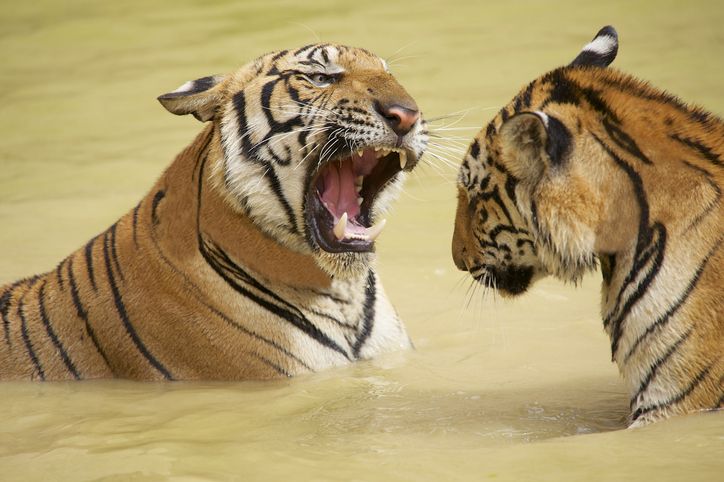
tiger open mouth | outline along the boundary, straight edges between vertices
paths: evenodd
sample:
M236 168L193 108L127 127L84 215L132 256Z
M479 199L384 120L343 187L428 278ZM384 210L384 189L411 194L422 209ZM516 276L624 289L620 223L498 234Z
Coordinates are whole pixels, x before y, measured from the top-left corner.
M385 187L398 173L414 164L415 156L405 149L365 148L358 151L350 157L329 161L313 175L307 194L306 209L307 222L312 236L320 248L325 251L334 253L349 252L368 252L373 250L374 241L384 226L384 220L371 226L371 210L375 200Z

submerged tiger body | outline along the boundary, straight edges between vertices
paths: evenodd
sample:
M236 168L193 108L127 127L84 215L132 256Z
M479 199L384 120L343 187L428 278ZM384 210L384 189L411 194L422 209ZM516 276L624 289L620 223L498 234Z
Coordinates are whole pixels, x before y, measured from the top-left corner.
M266 379L312 372L412 346L404 327L387 298L374 268L374 240L382 225L372 223L386 207L406 172L415 166L425 147L424 123L413 100L388 72L385 62L367 51L327 44L268 54L229 75L202 78L158 99L168 110L210 122L193 143L178 156L145 198L134 209L59 264L54 271L0 287L0 312L3 332L0 347L0 379L54 380L117 377L145 380L212 379Z
M724 183L724 122L714 115L693 107L628 75L608 68L618 49L616 32L607 26L589 43L571 65L553 71L528 84L474 139L461 167L453 252L456 265L482 283L510 296L524 293L533 281L549 274L573 283L600 262L602 273L602 314L604 327L611 340L612 355L631 394L631 425L640 425L675 414L722 407L724 400L724 249L724 207L721 200Z

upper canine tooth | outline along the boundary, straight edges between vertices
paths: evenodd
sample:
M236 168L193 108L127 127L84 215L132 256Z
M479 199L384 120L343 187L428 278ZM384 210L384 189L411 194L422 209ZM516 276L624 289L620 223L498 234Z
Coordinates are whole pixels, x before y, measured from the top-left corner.
M366 229L366 234L370 241L374 241L379 235L383 229L386 223L386 219L383 219L374 225Z
M399 154L400 168L403 169L404 169L407 163L407 156L406 151L400 151Z
M344 238L347 222L348 217L347 212L344 212L338 222L335 226L333 230L335 236L338 240L342 240Z

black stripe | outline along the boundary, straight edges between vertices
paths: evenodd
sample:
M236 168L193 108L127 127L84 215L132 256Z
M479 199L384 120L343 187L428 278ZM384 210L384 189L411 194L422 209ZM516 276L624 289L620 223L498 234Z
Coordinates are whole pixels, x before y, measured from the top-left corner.
M215 315L219 317L233 328L250 337L267 344L297 362L308 371L313 372L313 369L297 356L272 340L264 337L252 331L241 325L205 301L202 296L203 291L194 283L176 266L175 266L161 250L152 232L152 242L160 257L172 271L182 278L192 289L194 295L198 301ZM285 376L288 373L284 371Z
M700 155L715 165L719 167L724 165L718 155L712 149L701 142L695 139L680 136L676 134L669 135L674 140L686 146L695 151Z
M615 88L622 92L638 98L673 107L681 113L687 116L689 120L708 129L710 123L720 123L721 121L715 116L708 112L702 110L701 108L691 107L678 98L668 93L656 90L652 88L648 85L631 76L611 76L605 78L601 76L598 80L606 86ZM660 106L654 106L654 109L660 109Z
M256 148L252 145L249 137L246 132L247 125L245 109L246 103L243 91L236 94L233 99L234 106L237 116L237 122L242 145L241 152L247 160L254 162L262 166L264 177L268 180L272 190L282 206L287 216L293 233L299 233L296 218L290 204L284 195L282 188L274 167L269 163L259 159L254 155L254 151L262 143L258 143ZM230 154L237 155L234 153L227 153Z
M85 327L88 334L97 351L101 356L108 367L113 373L113 369L105 352L102 348L91 325L90 325L88 313L84 307L80 299L77 285L72 266L73 259L70 257L68 265L68 277L71 290L71 297L79 318L84 321Z
M21 335L25 345L26 349L31 360L35 366L41 380L45 380L45 374L41 364L32 346L31 340L30 340L27 328L27 324L23 309L24 305L24 299L27 293L31 290L34 285L34 281L27 289L20 298L18 302L18 312L21 322Z
M44 302L45 290L45 282L43 282L39 289L39 310L41 319L45 327L47 334L58 351L66 367L76 380L80 379L79 373L69 356L64 346L60 341L52 327L52 325L46 311Z
M650 366L647 374L640 384L638 389L631 399L631 407L633 407L637 398L646 390L657 373L659 369L679 348L690 336L693 330L693 327L689 327L689 329L673 344L667 349L667 351Z
M218 83L215 76L207 76L195 80L191 82L191 88L187 90L170 92L162 95L157 98L159 100L164 100L193 95L210 89Z
M132 233L134 244L137 248L138 246L137 233L138 213L141 203L140 203L138 204L137 204L133 211L132 220Z
M305 51L315 46L317 44L310 44L297 49L293 54L294 56L298 56L299 55Z
M624 131L617 125L613 123L606 117L604 117L602 123L611 140L618 146L646 164L652 165L652 161L642 152L634 140Z
M497 184L493 189L488 192L481 193L480 198L484 201L492 200L501 210L504 214L508 221L511 226L515 224L509 211L503 200L500 195Z
M368 274L365 293L365 301L363 307L363 320L362 329L358 336L355 344L353 348L353 354L355 358L359 358L360 351L371 334L373 328L375 316L376 288L376 281L373 270L369 270Z
M326 319L343 328L355 330L357 329L357 326L353 324L348 324L326 313L313 309L307 309L305 310L316 316Z
M685 165L703 175L709 185L714 191L716 194L716 199L709 203L695 218L685 229L685 233L701 222L715 207L721 203L722 193L722 189L714 179L711 173L706 170L695 165L685 160L682 161Z
M479 158L480 152L480 145L478 139L474 139L470 146L469 151L469 155L473 158L477 160Z
M12 295L17 287L26 282L26 280L19 280L8 286L0 297L0 315L2 316L4 333L6 342L9 347L12 347L12 344L10 334L10 320L8 316L8 313L11 307Z
M93 262L93 251L92 253L94 243L98 237L98 235L89 241L86 245L84 250L85 254L85 258L88 275L92 287L94 291L97 291L97 287L94 275Z
M340 298L329 293L318 290L312 289L309 291L311 291L316 295L328 298L337 303L346 304L350 304L350 300Z
M117 272L121 280L123 281L125 280L118 258L117 252L116 237L116 233L117 223L115 223L110 227L110 232L111 256Z
M601 91L590 88L583 88L572 80L566 77L565 72L566 68L560 68L546 74L541 81L551 86L549 96L541 105L539 110L543 110L549 103L568 104L578 107L583 100L588 103L594 111L598 113L603 117L607 117L616 123L620 123L617 115L603 99Z
M686 388L677 395L665 401L643 408L639 408L632 414L632 422L637 420L641 416L655 410L679 403L692 393L697 386L705 379L714 364L710 364L702 370Z
M209 249L199 232L200 253L209 265L232 289L278 317L285 320L322 345L333 350L350 359L349 354L333 340L324 333L303 315L303 313L256 281L237 265L227 266L228 270L224 267L217 257L226 258L227 263L231 262L222 250L217 247ZM279 306L260 297L243 287L229 274L230 270L245 281L290 309Z
M107 240L103 244L103 253L108 280L113 296L116 309L119 316L127 332L138 350L154 368L162 374L165 379L172 380L173 378L171 374L162 363L159 362L149 351L137 333L129 318L120 293L116 284L112 269Z
M190 285L198 301L213 313L221 318L234 328L251 337L267 344L278 350L298 363L312 373L314 370L296 355L272 340L264 337L252 331L241 325L205 301L201 295L204 292L194 283L176 266L170 261L160 248L155 238L153 229L151 232L151 238L159 256L167 265L171 269L185 280L188 285ZM200 222L202 198L202 191L204 176L204 170L209 156L203 156L198 164L198 170L196 226L197 232L200 232ZM202 241L199 235L197 238L199 244L198 249L201 250Z
M155 193L152 202L152 223L157 226L160 222L160 221L157 215L157 210L158 206L161 201L165 196L165 190L160 190Z
M293 376L289 372L277 364L270 360L256 353L251 353L247 352L252 356L264 364L270 367L280 375L284 376L290 378Z
M616 318L607 318L604 323L610 322L611 326L611 343L612 357L615 357L619 346L620 339L623 334L623 329L625 321L634 305L645 295L654 279L658 275L664 259L667 235L665 227L658 223L653 226L660 233L653 248L654 256L651 267L646 273L643 279L637 285L635 291L628 297ZM634 265L634 267L629 274L630 279L635 279L639 272L638 266ZM620 293L624 293L622 288ZM644 268L643 264L640 268Z
M665 251L667 234L665 226L659 223L649 226L649 206L642 180L634 168L622 159L607 145L594 134L594 138L598 143L627 175L631 182L640 212L637 244L635 249L634 262L618 294L614 309L619 308L625 290L638 276L640 270L644 268L653 255L653 264L643 280L639 282L634 293L628 298L622 308L618 310L618 316L614 317L612 311L604 320L604 326L611 324L611 338L612 356L615 357L622 332L624 320L632 308L645 293L660 270Z
M720 238L713 248L709 252L701 262L695 274L689 282L685 290L679 298L666 312L650 325L646 329L633 344L623 359L625 364L627 362L645 338L658 328L667 323L686 301L697 285L702 274L711 257L714 255L721 245L724 238Z
M62 261L56 266L56 276L59 286L61 290L64 289L64 281L62 277L62 268L67 259Z
M270 186L278 200L282 206L286 214L291 227L291 231L294 233L298 233L298 228L295 216L291 206L285 196L279 180L275 171L271 165L270 168L265 177L269 180Z

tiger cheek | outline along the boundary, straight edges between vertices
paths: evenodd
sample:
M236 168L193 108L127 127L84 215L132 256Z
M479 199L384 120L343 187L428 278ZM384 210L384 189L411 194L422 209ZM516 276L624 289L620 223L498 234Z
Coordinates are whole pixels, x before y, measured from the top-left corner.
M467 194L460 188L458 192L458 199L452 244L452 254L453 260L457 268L464 271L467 271L467 265L465 260L470 246L471 231L469 205Z

